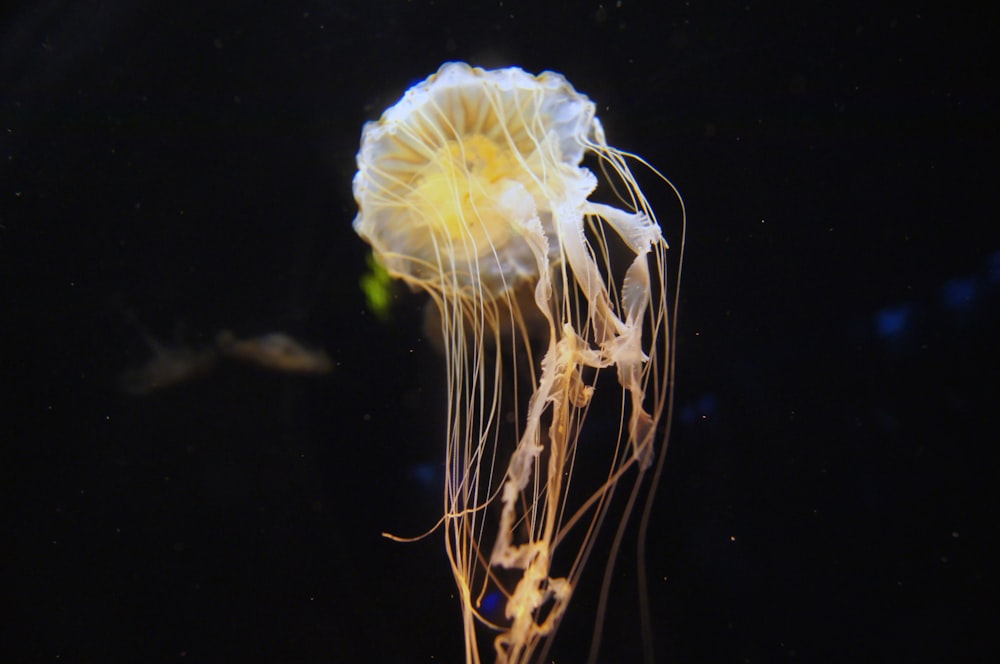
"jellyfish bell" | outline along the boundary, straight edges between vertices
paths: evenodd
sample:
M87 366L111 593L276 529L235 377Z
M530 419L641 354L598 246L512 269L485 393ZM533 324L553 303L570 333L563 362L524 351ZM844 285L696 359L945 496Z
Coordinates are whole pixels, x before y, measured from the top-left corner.
M561 75L548 72L535 78L516 68L487 71L449 62L427 80L410 89L399 103L387 110L379 121L365 125L353 189L361 210L354 223L356 231L369 241L391 272L415 285L448 290L477 289L490 298L540 273L530 240L535 222L551 233L555 206L583 202L597 181L589 171L577 168L585 147L576 139L587 134L594 121L594 104L576 92Z
M462 604L467 662L477 662L490 639L498 662L522 662L544 657L576 586L602 524L609 518L616 488L631 486L609 554L611 570L625 524L643 485L650 501L663 456L650 474L657 439L665 449L672 381L674 285L667 285L666 244L656 218L627 163L642 159L609 146L592 102L558 73L529 74L515 67L488 71L454 61L411 89L377 121L364 125L353 188L359 211L353 226L389 274L429 293L437 310L446 367L448 401L443 524L448 554ZM619 424L607 440L593 440L586 425L594 395L611 393ZM586 155L596 158L600 174L618 198L610 203L594 200L600 178L582 164ZM577 463L604 468L591 485L571 487ZM502 596L503 614L483 608Z

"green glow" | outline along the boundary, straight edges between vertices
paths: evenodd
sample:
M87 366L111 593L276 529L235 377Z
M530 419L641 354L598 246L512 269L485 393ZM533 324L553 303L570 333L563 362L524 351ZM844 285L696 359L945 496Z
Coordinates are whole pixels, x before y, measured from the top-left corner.
M385 269L375 258L373 254L369 253L366 261L368 269L361 277L359 284L366 298L369 310L382 322L389 322L391 318L392 294L391 277Z

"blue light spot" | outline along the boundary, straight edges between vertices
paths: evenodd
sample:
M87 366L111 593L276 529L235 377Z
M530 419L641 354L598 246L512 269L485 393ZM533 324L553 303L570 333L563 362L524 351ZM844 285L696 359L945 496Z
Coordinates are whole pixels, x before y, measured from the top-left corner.
M480 605L480 609L483 614L488 615L498 610L503 599L503 594L496 589L485 596Z
M411 466L408 470L408 475L417 482L425 487L433 487L436 483L437 468L435 464L429 463L424 463Z
M717 405L716 398L714 394L707 393L702 395L694 402L685 404L679 408L678 415L678 420L684 424L691 424L700 420L705 420L715 414Z
M950 309L966 309L971 306L977 295L978 287L974 278L956 278L945 283L943 289L943 296L945 306Z
M905 305L895 307L884 308L875 314L876 322L876 329L878 336L884 339L895 339L901 336L908 326L910 322L911 311L909 306Z

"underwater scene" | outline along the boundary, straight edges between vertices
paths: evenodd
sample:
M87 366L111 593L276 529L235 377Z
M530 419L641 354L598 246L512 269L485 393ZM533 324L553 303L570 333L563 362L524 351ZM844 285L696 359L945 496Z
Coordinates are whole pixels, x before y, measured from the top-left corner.
M996 227L995 29L987 17L940 7L667 2L255 2L15 2L0 22L0 343L2 520L0 662L701 662L990 661L999 655L995 536L1000 418L1000 234Z

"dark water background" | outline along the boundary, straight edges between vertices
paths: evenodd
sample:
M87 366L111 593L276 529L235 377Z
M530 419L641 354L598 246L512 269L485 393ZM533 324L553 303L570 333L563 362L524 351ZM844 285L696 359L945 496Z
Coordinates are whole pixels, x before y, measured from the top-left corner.
M998 656L997 516L1000 298L1000 234L997 229L998 72L996 12L882 3L427 2L151 3L41 0L0 11L0 388L0 660L11 662L456 662L462 657L459 615L439 535L408 546L382 539L382 530L412 535L432 526L438 512L444 389L441 366L420 329L422 299L401 293L388 326L368 312L358 283L367 251L349 227L355 212L350 185L361 127L447 59L559 71L596 102L611 144L640 153L673 179L684 195L690 217L678 344L678 415L650 543L650 571L659 662L987 661ZM220 328L254 335L279 328L327 349L337 366L325 379L303 379L226 365L202 379L140 400L120 393L119 372L148 358L134 319L167 344L207 345ZM634 564L626 551L616 581L601 662L639 661ZM579 662L589 640L594 597L580 591L554 653L557 662ZM678 233L668 195L652 186L669 237Z

